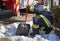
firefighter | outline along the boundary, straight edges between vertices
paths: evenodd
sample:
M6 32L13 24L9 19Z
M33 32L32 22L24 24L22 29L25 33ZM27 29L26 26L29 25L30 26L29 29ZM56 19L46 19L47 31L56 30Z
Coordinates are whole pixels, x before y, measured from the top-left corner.
M44 10L46 7L44 9L43 2L42 4L38 3L36 5L35 3L34 10L35 13L37 15L33 17L33 26L32 27L33 33L31 33L31 36L33 36L37 34L40 34L41 31L45 33L45 34L49 34L52 30L52 27L51 27L53 24L53 18L51 12ZM30 7L30 11L32 11L33 9L33 7Z
M46 16L41 13L43 12L40 12L40 15L37 15L33 17L33 24L32 28L34 36L36 34L40 34L40 31L45 32L45 34L49 34L52 30L52 26L51 28L52 22L47 18L50 18L52 21L51 17L47 17ZM49 15L48 14L48 16L49 16Z

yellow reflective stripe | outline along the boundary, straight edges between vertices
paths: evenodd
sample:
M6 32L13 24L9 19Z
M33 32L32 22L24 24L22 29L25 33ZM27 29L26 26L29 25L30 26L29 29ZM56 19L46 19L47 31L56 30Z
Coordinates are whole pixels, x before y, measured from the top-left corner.
M30 7L30 11L32 11L33 7L31 5Z
M41 31L43 31L45 28L46 27L41 27Z
M42 17L43 21L44 20L48 27L51 27L51 23L50 22L45 16L41 15L39 16Z
M31 27L34 28L36 29L39 28L39 25L35 25Z

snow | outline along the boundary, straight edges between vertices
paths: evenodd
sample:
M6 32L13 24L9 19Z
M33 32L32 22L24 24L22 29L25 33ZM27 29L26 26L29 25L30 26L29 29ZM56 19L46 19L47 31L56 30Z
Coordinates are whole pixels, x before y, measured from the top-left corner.
M1 26L0 28L0 32L5 33L5 31L6 31L4 26Z
M48 34L37 35L36 34L34 38L26 36L17 36L15 35L18 24L16 23L15 23L11 26L0 26L0 38L3 37L7 37L12 41L60 41L60 40L52 30L52 33Z
M45 39L47 38L45 38L40 35L36 35L34 38L23 36L12 36L8 38L12 40L10 41L60 41L60 40L55 38L51 36L52 37ZM49 39L52 38L54 40ZM47 37L46 35L45 37ZM49 36L48 35L48 37L49 37Z
M18 24L15 23L11 26L1 26L0 29L0 36L4 37L5 36L14 36L17 28Z
M25 23L30 24L31 28L33 24L33 19L31 19L29 20Z

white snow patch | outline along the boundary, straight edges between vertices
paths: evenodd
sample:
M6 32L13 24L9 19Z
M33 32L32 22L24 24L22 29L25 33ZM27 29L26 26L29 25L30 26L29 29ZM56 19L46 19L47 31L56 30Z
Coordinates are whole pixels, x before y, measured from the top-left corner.
M33 24L33 19L31 19L29 20L25 23L30 24L31 28Z
M24 36L17 36L15 35L18 24L14 23L14 25L12 26L4 26L6 27L2 26L1 25L0 32L0 37L8 37L8 38L12 40L10 41L60 41L60 39L56 36L57 35L53 32L49 34L37 35L33 38Z
M3 33L7 32L6 31L5 27L3 26L0 27L0 32Z
M5 36L4 34L0 32L0 38L2 37L6 37Z
M14 25L8 26L1 26L0 29L1 34L5 35L6 36L14 36L16 32L16 30L18 26L18 24L16 23L12 24ZM0 34L0 36L1 36L1 35Z

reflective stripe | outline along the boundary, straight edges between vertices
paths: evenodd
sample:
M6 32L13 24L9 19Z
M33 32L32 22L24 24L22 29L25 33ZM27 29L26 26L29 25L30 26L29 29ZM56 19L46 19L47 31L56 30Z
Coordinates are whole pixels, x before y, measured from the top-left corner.
M46 27L41 27L40 31L43 31L45 28Z
M51 23L50 22L45 16L41 15L39 16L44 20L48 27L51 27Z
M36 28L35 29L39 28L39 25L33 25L32 28Z
M32 11L33 7L31 5L29 9L31 10L29 11Z

